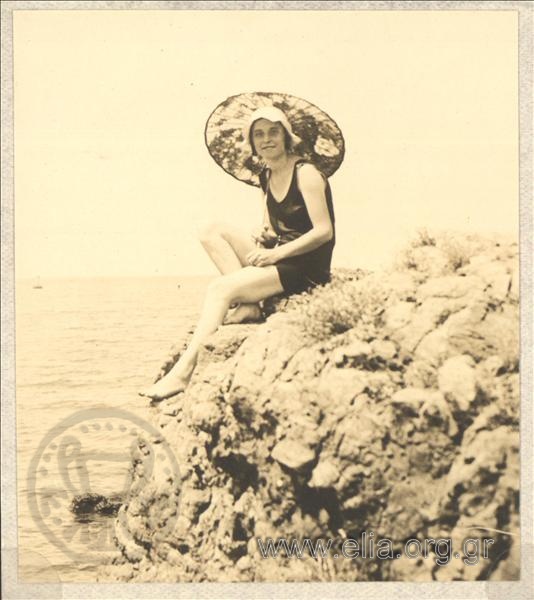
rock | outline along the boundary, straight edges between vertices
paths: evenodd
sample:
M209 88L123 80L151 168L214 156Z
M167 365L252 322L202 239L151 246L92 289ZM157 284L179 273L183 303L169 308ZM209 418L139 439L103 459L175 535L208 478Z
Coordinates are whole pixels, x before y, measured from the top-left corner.
M362 410L358 415L353 415L343 420L336 429L336 434L340 441L338 447L338 453L340 457L350 459L360 456L362 449L368 448L376 441L377 435L377 431L383 431L379 420L366 410Z
M457 434L458 429L450 408L442 393L439 390L414 388L406 388L395 393L391 399L392 404L399 408L406 409L413 414L417 414L422 417L426 416L435 424L441 424L443 429L448 435L453 436Z
M318 425L318 420L308 415L300 413L292 413L288 416L288 420L286 430L288 436L292 439L297 439L306 446L312 449L317 447L321 440L321 436Z
M385 324L386 328L393 331L401 328L410 323L415 307L414 302L399 302L387 308L385 312Z
M474 369L475 364L472 358L466 355L452 357L447 360L438 371L438 378L439 388L442 393L456 403L457 407L463 411L467 411L474 400L477 392L476 377Z
M413 388L406 388L398 391L391 397L391 403L407 406L417 410L425 403L430 402L440 401L442 397L440 393L434 390Z
M245 400L258 396L263 386L273 383L299 350L306 347L306 339L299 335L295 325L285 314L275 314L268 319L263 328L258 328L245 341L240 347L236 355L236 366L233 372L231 391L234 401ZM276 335L271 334L274 328ZM246 361L240 359L246 356Z
M146 555L146 550L142 545L137 544L130 531L132 525L131 521L126 521L125 517L121 518L121 512L119 512L119 516L115 523L115 541L125 558L132 563L137 563L143 560Z
M457 564L460 570L454 575L462 579L475 579L491 564L496 565L507 556L507 551L519 530L519 524L515 507L509 514L506 507L518 506L518 489L515 484L510 485L511 481L517 481L519 470L518 454L519 432L506 427L498 427L491 431L482 430L470 436L469 441L463 445L446 478L445 492L438 501L437 513L443 520L456 523L454 530L442 532L453 539L454 547L461 549L463 541L468 537L477 539L492 538L496 542L490 553L490 560L479 561L475 568L471 565L467 566L461 560ZM447 565L440 569L439 580L449 580L451 572ZM500 528L510 533L504 536L499 533ZM429 535L434 536L436 532L430 531Z
M385 362L391 360L396 356L397 352L397 347L392 341L388 340L374 340L371 344L371 348L374 355Z
M418 345L415 351L415 356L418 361L424 362L435 367L439 366L450 353L448 327L441 326L425 335Z
M236 564L236 568L240 571L244 571L251 568L252 564L252 559L248 556L243 556L238 560Z
M456 332L460 333L464 329L468 332L475 330L486 316L488 311L487 303L483 301L475 301L464 308L456 312L448 318L447 325L452 335Z
M303 381L294 381L290 382L282 381L278 381L269 389L266 395L260 397L259 402L264 415L271 411L279 414L283 425L282 430L286 430L286 425L289 427L296 425L299 421L308 428L310 427L316 430L317 424L321 417L321 410L319 405L323 400L317 387L308 389Z
M421 414L427 417L434 425L442 425L441 429L449 436L453 437L457 435L459 430L448 402L440 392L437 392L426 401L421 408Z
M299 471L304 469L310 465L315 459L315 453L305 446L293 440L283 440L274 447L271 453L272 458L291 470Z
M482 302L475 302L449 316L444 324L431 331L422 338L415 350L415 356L437 367L451 354L468 354L477 360L488 355L490 349L483 336L479 331L482 321L487 315L487 306Z
M92 493L83 494L74 496L71 502L70 507L71 512L79 516L93 514L98 514L106 516L116 516L122 504L123 500L117 496L108 497L100 494Z
M185 488L183 493L184 499L180 507L181 516L190 522L198 519L198 514L207 508L211 499L211 491L208 489Z
M331 402L340 403L344 405L350 405L356 396L364 391L368 383L368 377L360 371L353 369L330 369L322 374L318 383L318 393Z
M449 348L450 354L469 354L475 361L479 361L498 352L500 338L497 332L501 327L508 327L512 324L506 319L492 312L488 312L481 306L474 306L452 316L447 324ZM501 333L507 335L506 330Z
M499 261L493 261L482 265L476 269L477 276L480 277L489 288L488 292L491 298L498 302L503 302L509 291L511 280L511 276L505 264Z
M163 415L170 416L177 416L181 410L182 407L181 396L175 396L162 401L161 401L159 405L159 409Z
M201 402L197 403L194 403L187 407L187 411L192 425L206 431L213 431L221 422L223 418L223 414L221 409L216 402Z
M490 574L490 580L497 581L516 581L521 579L521 552L527 552L525 563L531 565L534 559L531 545L527 545L521 548L520 543L520 536L508 536L508 543L504 544L508 551L506 558L499 562L492 556L493 561L498 564L497 568ZM510 529L514 532L520 532L520 527L519 518L513 514L510 525Z
M428 555L427 558L422 557L417 559L409 557L405 554L401 554L399 558L394 561L391 568L391 578L393 581L406 582L433 582L433 571L435 567L435 560L432 555Z
M437 372L435 367L427 360L416 358L410 362L404 374L404 382L407 387L424 388L428 388L437 387Z
M345 356L349 358L356 359L364 360L368 357L371 352L371 346L367 343L359 340L355 340L350 344L342 348Z
M172 414L171 416L168 412L164 412L159 415L157 419L157 423L158 427L162 429L166 427L173 419Z
M164 444L139 443L133 453L131 488L116 517L117 545L127 569L116 568L117 579L132 581L212 582L355 581L498 579L517 573L515 536L519 526L519 433L518 306L513 283L504 298L505 280L517 258L517 247L473 236L444 243L439 236L426 236L409 254L408 271L337 278L323 288L274 302L276 312L262 324L221 328L206 344L192 382L174 404L164 402L153 408L150 416L164 428L165 439L179 464L180 475L166 468L159 458ZM295 561L280 554L275 561L261 560L256 539L279 538L281 530L286 539L343 539L356 532L373 531L378 538L390 538L396 551L409 539L452 538L455 551L467 536L479 539L495 534L496 553L475 568L454 560L440 566L432 553L429 559L336 561L331 558ZM331 307L343 304L332 329ZM481 525L514 535L473 529Z
M483 341L476 346L478 351L475 357L482 359L496 354L502 358L507 366L512 370L518 368L520 343L519 334L519 325L516 311L510 307L505 307L500 310L488 313L478 329L478 332Z
M450 275L434 278L429 280L420 286L417 292L417 297L421 300L425 300L431 297L460 298L483 288L483 282L480 277L475 276L459 277L455 275Z
M397 541L402 540L407 531L414 532L420 531L424 524L425 520L424 515L422 510L427 503L429 498L428 486L431 482L426 478L412 480L408 483L404 482L397 482L388 497L388 505L384 512L384 517L388 522L388 526L390 530L390 539Z
M257 326L250 324L235 324L221 327L206 341L199 355L199 363L223 361L234 355L241 345L255 330Z
M384 282L391 291L391 296L402 301L411 299L415 296L415 292L417 288L417 282L413 273L409 271L394 272L396 271L385 274Z
M478 273L480 269L485 267L487 264L491 264L497 257L493 254L486 253L484 254L476 254L470 257L469 263L465 266L458 270L460 274Z
M343 346L335 350L333 354L333 362L337 365L343 365L347 358L352 366L356 366L365 365L369 356L372 351L370 344L359 340L356 340L349 344L350 345Z
M312 476L308 484L311 488L328 488L333 486L339 478L339 472L335 466L329 461L320 461L312 472Z
M478 432L461 451L455 460L446 479L446 488L448 492L445 502L461 503L465 508L470 504L473 510L470 516L478 513L495 501L495 490L500 476L505 474L508 469L518 471L518 454L519 432L506 427L498 427L491 431L483 430ZM504 495L508 494L511 490L501 489ZM485 525L491 526L486 520Z
M495 377L505 366L505 362L501 357L497 355L493 355L482 361L477 365L477 370L484 379Z
M400 344L401 348L406 352L411 353L415 350L420 342L426 335L435 330L436 326L447 320L452 311L462 307L464 303L442 298L428 298L416 310L409 324L392 333L391 337Z
M291 381L297 378L301 379L305 378L312 379L318 377L321 373L329 359L329 355L315 346L311 347L305 347L298 350L288 362L283 372L281 373L280 380L285 381Z

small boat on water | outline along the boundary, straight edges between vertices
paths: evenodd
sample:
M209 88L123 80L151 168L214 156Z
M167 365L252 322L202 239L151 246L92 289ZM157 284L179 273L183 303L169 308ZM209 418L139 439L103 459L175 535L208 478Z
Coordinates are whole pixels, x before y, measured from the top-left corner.
M43 287L40 281L40 278L37 278L37 280L32 287L34 288L32 289L42 289Z

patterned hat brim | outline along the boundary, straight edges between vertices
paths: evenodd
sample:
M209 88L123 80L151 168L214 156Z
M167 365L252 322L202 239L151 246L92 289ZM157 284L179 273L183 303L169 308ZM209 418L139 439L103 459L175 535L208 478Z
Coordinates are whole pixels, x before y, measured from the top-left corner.
M259 187L259 174L264 166L261 160L252 154L248 141L243 138L252 113L263 106L275 106L285 113L295 134L302 142L294 149L295 154L299 155L313 163L319 170L329 177L338 169L343 160L345 152L345 142L339 126L328 114L306 100L284 93L252 92L231 96L218 105L207 120L205 131L205 142L210 154L217 164L226 172L242 182Z

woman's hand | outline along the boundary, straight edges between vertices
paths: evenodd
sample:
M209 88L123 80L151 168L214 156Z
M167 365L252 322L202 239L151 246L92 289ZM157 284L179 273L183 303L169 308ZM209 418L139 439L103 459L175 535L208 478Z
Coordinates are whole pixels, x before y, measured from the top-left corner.
M263 267L275 264L279 259L277 248L269 249L262 248L258 248L253 250L247 254L247 260L250 265L259 267Z
M264 225L257 233L253 233L252 236L253 241L257 244L266 246L273 245L277 239L277 236L273 229L267 225Z

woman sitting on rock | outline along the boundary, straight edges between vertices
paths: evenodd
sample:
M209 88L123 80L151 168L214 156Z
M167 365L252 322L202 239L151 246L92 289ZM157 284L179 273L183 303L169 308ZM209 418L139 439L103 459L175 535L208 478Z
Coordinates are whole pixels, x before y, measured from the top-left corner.
M255 235L245 234L232 224L218 224L208 227L201 235L201 242L221 274L209 284L200 318L190 343L173 368L161 379L141 394L159 401L185 390L195 366L199 349L209 335L215 332L222 323L238 323L258 320L263 316L258 302L275 295L296 293L329 281L332 251L335 243L334 216L330 187L326 176L310 162L296 153L296 147L301 141L294 133L286 114L274 106L264 106L251 113L243 131L245 143L249 145L254 161L261 161L263 167L259 175L265 207L263 228Z

